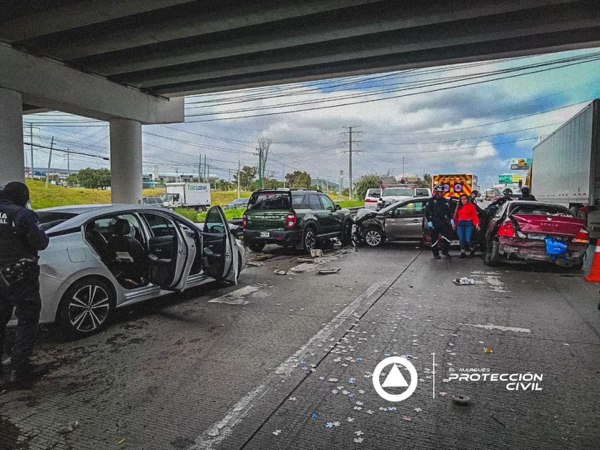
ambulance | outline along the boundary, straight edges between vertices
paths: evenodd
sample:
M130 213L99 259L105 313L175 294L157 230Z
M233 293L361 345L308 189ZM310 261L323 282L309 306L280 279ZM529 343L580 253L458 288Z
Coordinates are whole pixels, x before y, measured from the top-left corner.
M444 187L444 197L449 198L456 197L456 198L463 194L471 195L474 190L479 190L477 176L470 174L444 174L440 175L433 175L432 182L434 190L438 186Z

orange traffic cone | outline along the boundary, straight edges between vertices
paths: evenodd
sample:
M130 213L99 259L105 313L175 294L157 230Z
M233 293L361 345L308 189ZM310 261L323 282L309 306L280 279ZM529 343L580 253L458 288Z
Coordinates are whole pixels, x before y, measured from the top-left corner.
M594 259L592 264L592 268L590 274L585 278L589 282L600 282L600 255L599 257L600 249L600 242L595 246Z

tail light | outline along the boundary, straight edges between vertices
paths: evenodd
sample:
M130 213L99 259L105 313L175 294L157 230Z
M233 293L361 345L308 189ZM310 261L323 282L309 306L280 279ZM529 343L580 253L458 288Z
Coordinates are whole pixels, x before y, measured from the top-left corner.
M508 221L501 225L498 232L498 236L503 237L515 237L515 230L512 222Z
M590 244L589 243L589 235L586 229L582 228L572 241L574 243Z
M243 217L243 221L242 225L244 228L247 227L247 215L244 214Z
M586 205L582 207L579 211L583 213L588 214L590 212L590 208L589 205Z
M286 227L288 228L292 228L296 225L297 221L297 216L294 214L288 214L286 218Z

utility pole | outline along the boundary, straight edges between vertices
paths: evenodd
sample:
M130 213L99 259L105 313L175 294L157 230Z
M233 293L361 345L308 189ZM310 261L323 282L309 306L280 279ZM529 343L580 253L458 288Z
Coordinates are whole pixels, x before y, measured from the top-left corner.
M198 183L200 183L202 176L202 154L201 152L198 156Z
M206 168L207 174L207 181L209 184L209 190L210 188L210 175L209 170L210 166L208 164L207 166L207 170Z
M46 183L45 187L47 190L49 183L49 179L51 164L53 148L54 136L52 136L50 148L49 155L48 167L46 175Z
M30 140L31 164L31 173L30 175L33 180L34 174L34 167L33 148L33 130L32 123L30 123Z
M67 148L67 165L68 175L70 175L70 148Z
M405 165L404 158L405 158L403 155L402 159L403 169L403 175L402 177L404 181L405 179Z
M240 181L241 163L239 159L238 161L238 166L237 179L237 183L238 199L241 197L240 192Z
M259 180L259 189L262 189L263 185L263 171L262 164L263 152L262 148L258 148L259 164L258 170Z
M285 170L285 166L286 165L282 164L283 180L283 188L287 187L286 186Z
M349 131L349 151L348 149L349 157L349 197L352 202L353 199L353 170L352 161L353 149L353 128L357 127L348 127ZM360 141L354 141L356 144ZM355 131L355 133L361 133L356 131Z

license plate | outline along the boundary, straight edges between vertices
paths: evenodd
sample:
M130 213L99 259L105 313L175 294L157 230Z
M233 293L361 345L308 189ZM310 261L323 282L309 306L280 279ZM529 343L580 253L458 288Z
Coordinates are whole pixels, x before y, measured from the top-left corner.
M266 238L270 237L270 232L261 232L259 237Z
M531 233L527 235L529 239L543 240L547 237L545 235L539 234L531 234Z

